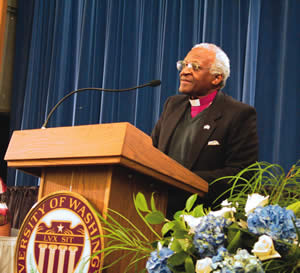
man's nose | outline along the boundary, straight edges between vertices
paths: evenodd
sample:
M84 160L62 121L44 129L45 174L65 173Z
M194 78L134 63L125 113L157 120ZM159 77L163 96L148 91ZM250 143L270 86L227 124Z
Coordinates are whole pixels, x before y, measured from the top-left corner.
M179 75L182 76L183 75L187 75L192 73L192 68L188 68L188 66L185 66L181 71Z

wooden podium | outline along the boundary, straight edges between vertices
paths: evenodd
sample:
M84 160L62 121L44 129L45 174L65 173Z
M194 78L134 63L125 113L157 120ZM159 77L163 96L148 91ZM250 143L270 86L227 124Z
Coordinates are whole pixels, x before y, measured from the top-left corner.
M156 192L157 208L162 211L166 212L167 204L167 196L169 187L174 187L192 193L196 193L201 196L208 191L208 184L202 179L152 146L152 141L150 137L129 123L118 123L64 127L15 131L11 138L5 158L9 167L13 167L40 178L39 199L55 191L66 190L76 192L82 195L100 212L105 213L108 207L119 212L134 222L139 227L145 231L144 225L135 210L133 203L133 194L139 192L145 194L146 198L150 198L152 192ZM112 268L103 272L121 273L126 266L125 261ZM152 234L145 232L151 239ZM105 260L105 264L110 261Z

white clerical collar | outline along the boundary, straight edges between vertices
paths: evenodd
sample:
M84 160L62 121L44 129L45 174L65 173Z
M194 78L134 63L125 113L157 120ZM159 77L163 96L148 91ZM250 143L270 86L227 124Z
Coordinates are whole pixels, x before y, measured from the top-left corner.
M200 103L200 99L198 98L194 99L189 99L191 106L200 106L201 104Z

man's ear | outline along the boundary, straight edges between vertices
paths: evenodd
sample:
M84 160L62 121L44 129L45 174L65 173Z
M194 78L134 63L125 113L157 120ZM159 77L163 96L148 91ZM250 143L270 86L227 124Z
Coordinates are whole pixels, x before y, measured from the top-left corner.
M213 85L217 86L222 82L223 78L224 77L220 74L216 74L215 76L214 74L215 78L212 82Z

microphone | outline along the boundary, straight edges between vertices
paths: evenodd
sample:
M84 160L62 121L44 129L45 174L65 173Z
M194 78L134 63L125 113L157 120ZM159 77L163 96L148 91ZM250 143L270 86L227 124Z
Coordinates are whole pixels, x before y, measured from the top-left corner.
M160 80L153 80L148 83L150 85L148 86L154 87L158 86L162 83L161 82Z
M61 99L58 102L52 109L48 115L46 119L41 128L42 129L46 129L47 124L54 111L55 111L62 102L72 95L79 92L89 90L99 91L112 92L119 92L130 91L135 89L142 88L149 86L154 87L158 86L162 83L161 82L160 80L153 80L148 83L141 85L129 88L121 89L113 89L95 88L92 87L88 88L83 88L72 91L66 95Z

